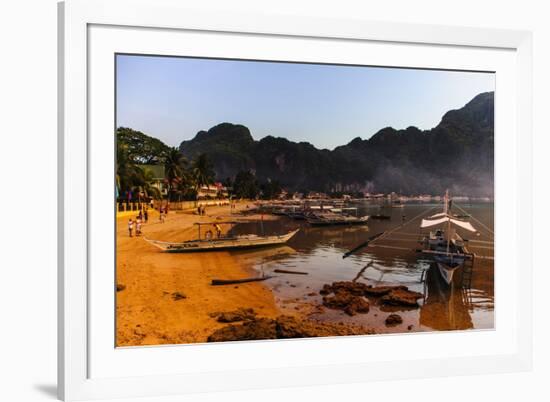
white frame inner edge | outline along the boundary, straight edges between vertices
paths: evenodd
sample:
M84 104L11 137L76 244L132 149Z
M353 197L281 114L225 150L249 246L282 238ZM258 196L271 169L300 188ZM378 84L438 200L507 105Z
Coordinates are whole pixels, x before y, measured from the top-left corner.
M532 190L531 147L531 34L527 32L342 20L326 20L301 17L220 13L185 8L176 0L141 1L119 0L73 0L59 4L59 309L58 382L59 396L67 400L162 395L179 393L362 381L526 370L531 367ZM512 244L522 260L511 258L510 280L497 283L496 290L510 285L513 304L505 313L511 317L510 326L506 326L507 316L498 317L502 299L496 300L497 330L475 332L479 339L503 332L507 346L503 350L440 358L409 357L409 359L368 361L359 358L346 361L314 359L305 365L286 366L272 362L252 369L247 363L236 369L221 366L215 370L183 371L178 374L167 372L132 373L121 366L119 372L94 367L94 359L101 359L102 343L93 344L108 327L92 324L97 300L91 297L96 285L94 275L90 275L90 239L95 231L90 232L89 213L97 205L90 190L94 179L88 168L97 152L89 153L98 138L91 134L97 124L88 120L92 102L89 91L101 93L101 86L90 80L90 30L95 26L109 28L128 27L137 32L149 27L152 36L169 32L197 35L205 31L218 35L237 33L272 40L291 39L329 42L333 41L396 45L429 45L437 47L463 47L470 50L503 50L514 53L515 61L508 72L512 88L500 87L497 69L496 132L507 134L496 138L495 158L504 155L509 158L511 173L506 180L511 192L508 215L514 216L513 229L519 234ZM433 334L416 336L352 337L317 340L209 345L178 346L169 348L132 348L134 364L147 361L143 354L167 360L165 350L199 351L201 356L210 350L228 350L247 349L248 354L275 347L291 352L295 348L314 357L315 348L364 347L380 339L419 338ZM502 111L511 112L512 120L498 120ZM114 294L112 275L110 283L97 282L97 286L108 286ZM496 175L497 201L500 205L498 169ZM498 260L498 251L502 243L497 243L497 263L500 271L502 260ZM423 66L419 60L411 60L410 66ZM507 93L512 99L499 99L499 93ZM117 354L111 341L110 353ZM496 210L498 228L499 207L497 203ZM501 125L513 122L512 128ZM509 145L500 149L500 143Z

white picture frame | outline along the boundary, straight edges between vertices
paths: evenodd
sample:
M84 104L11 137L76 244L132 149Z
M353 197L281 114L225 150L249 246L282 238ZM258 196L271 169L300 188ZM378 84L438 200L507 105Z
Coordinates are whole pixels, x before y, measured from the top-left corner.
M331 20L263 14L239 14L186 8L185 3L175 0L69 0L59 4L59 233L58 391L60 399L73 400L104 398L155 396L183 393L336 383L529 370L531 366L532 191L531 152L531 57L532 38L529 32L488 29L373 22L358 20ZM307 41L333 47L332 62L346 61L346 47L369 45L380 48L380 59L393 65L391 53L382 48L414 48L414 52L399 52L399 58L409 57L407 64L413 67L428 67L431 51L449 57L433 66L466 69L471 65L496 66L499 93L507 96L496 99L497 130L503 133L495 146L495 157L506 156L507 198L503 204L512 221L513 231L523 235L507 240L497 235L497 260L500 264L498 246L522 255L521 267L515 257L506 262L506 275L500 283L510 296L496 301L497 319L496 331L469 334L468 342L479 344L466 353L461 348L445 357L417 350L416 354L366 359L361 353L342 358L342 351L363 349L380 350L395 342L395 350L409 350L411 346L460 339L461 333L409 335L405 336L357 337L209 345L187 345L168 347L138 348L123 351L124 356L108 344L112 322L99 323L98 313L109 310L109 303L100 303L94 292L115 288L91 267L97 256L90 248L99 226L90 226L90 212L98 202L90 170L99 155L95 144L97 128L109 120L110 109L106 106L105 117L96 105L108 105L105 98L113 88L107 75L95 72L109 67L108 54L150 47L146 52L177 53L181 34L192 39L203 34L235 38L228 42L253 38L251 42L272 43L275 50L277 41L297 42L297 50ZM169 364L170 356L179 355L178 361L192 362L220 352L242 356L232 369L207 357L201 370L177 370ZM234 42L225 52L246 52L252 57L263 57L258 45ZM462 54L474 52L479 60L469 62ZM147 372L136 369L141 361L151 369ZM159 362L167 362L165 371L156 371ZM140 48L131 44L137 42L131 35L139 35ZM161 34L164 48L156 47ZM494 349L485 347L484 342L495 345Z

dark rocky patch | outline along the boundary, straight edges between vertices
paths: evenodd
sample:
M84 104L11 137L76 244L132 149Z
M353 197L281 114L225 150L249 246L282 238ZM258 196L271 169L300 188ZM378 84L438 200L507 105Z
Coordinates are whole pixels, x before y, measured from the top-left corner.
M383 304L394 306L419 307L417 299L423 298L423 294L417 292L411 291L406 288L404 289L393 289L387 294L381 297L380 302Z
M365 313L369 311L369 302L362 297L371 297L376 298L383 307L391 308L402 307L414 308L419 307L417 300L423 297L421 293L410 291L407 287L402 285L394 286L386 286L374 287L360 282L341 281L330 284L325 284L322 288L319 293L323 295L323 304L330 308L343 310L350 315L354 315L357 313Z
M360 326L344 324L338 324L324 323L306 320L298 320L294 317L290 316L280 316L275 319L263 318L258 318L239 324L232 324L217 330L208 337L208 342L234 341L251 340L280 339L334 336L373 334L373 331Z
M365 294L369 296L380 297L385 295L389 293L394 290L407 290L409 289L405 286L400 285L398 286L382 286L376 287L368 286L365 291Z
M325 295L323 298L323 304L327 307L334 309L341 309L348 315L352 316L358 313L368 313L370 306L368 301L363 298L364 292L366 285L361 283L349 282L336 282L331 285L325 285L320 293ZM334 292L334 295L330 296L325 292Z
M214 317L217 317L217 321L223 323L230 323L242 321L253 320L256 316L256 312L251 308L240 308L236 310L229 312L223 312L215 313Z
M184 293L180 292L174 292L170 295L172 295L172 299L175 301L182 300L182 299L186 299L187 297Z
M334 309L340 309L344 311L348 315L352 316L358 313L368 313L370 307L368 301L361 297L344 291L340 290L332 296L323 296L323 304L327 307Z
M402 317L400 315L396 314L390 314L386 319L385 321L385 325L388 326L394 326L402 323L403 321Z

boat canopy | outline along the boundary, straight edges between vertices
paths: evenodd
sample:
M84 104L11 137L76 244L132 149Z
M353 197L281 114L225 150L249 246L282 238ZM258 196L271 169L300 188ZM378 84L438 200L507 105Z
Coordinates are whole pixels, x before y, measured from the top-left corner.
M477 230L468 222L458 220L451 217L446 214L443 214L444 216L438 219L423 219L420 228L427 228L439 225L450 222L453 224L471 232L476 232ZM439 213L438 215L442 216Z
M428 218L429 219L435 218L439 217L448 216L448 214L444 212L440 212L442 213L438 213L433 215Z

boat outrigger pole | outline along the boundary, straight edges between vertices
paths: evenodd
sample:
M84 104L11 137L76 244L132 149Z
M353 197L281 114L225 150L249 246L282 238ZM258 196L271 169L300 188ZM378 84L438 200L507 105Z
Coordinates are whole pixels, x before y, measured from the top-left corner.
M408 225L412 222L435 209L436 208L430 208L428 211L424 211L405 223L400 224L387 231L382 232L370 237L364 242L358 245L350 250L344 254L342 258L346 258L364 248L369 246L374 246L372 243L377 240L381 240L394 232L399 229L404 227ZM413 248L411 251L415 251ZM382 247L381 245L377 247Z
M451 236L451 222L452 221L448 220L447 227L446 235L447 239L447 244L446 251L449 255ZM448 216L450 212L449 209L449 199L448 188L445 193L444 202L445 203L444 208L444 214Z

